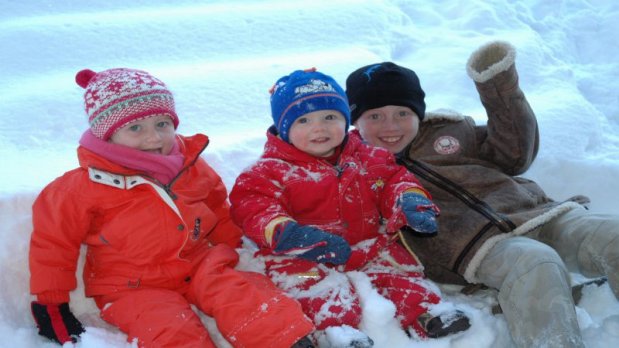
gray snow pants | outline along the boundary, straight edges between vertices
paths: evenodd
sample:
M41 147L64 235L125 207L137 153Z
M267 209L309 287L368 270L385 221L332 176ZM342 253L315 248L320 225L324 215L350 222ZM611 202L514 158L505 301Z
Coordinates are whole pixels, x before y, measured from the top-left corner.
M498 299L506 319L514 343L519 347L584 347L572 297L569 271L577 272L589 277L606 276L615 295L619 300L619 216L592 213L584 209L573 209L525 236L509 238L496 244L482 261L477 276L482 282L499 290Z

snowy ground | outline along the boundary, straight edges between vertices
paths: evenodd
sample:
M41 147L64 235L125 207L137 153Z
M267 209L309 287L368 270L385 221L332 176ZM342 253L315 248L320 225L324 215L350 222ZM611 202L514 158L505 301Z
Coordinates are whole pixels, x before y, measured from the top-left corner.
M537 161L525 176L539 182L557 201L581 193L592 198L591 210L616 214L619 191L619 67L619 3L615 1L455 1L310 1L301 5L287 1L176 1L171 6L165 0L105 1L42 0L38 1L3 0L0 7L0 145L3 165L0 169L0 260L0 347L54 347L36 334L29 307L27 260L32 201L45 184L77 165L75 153L78 138L87 126L82 104L82 90L74 82L75 73L84 68L99 70L115 67L142 68L163 79L175 93L182 134L207 133L212 142L204 154L230 188L237 174L259 156L270 121L267 90L279 77L299 68L317 67L343 83L349 72L363 65L388 60L416 69L427 95L428 110L451 108L486 122L481 103L463 67L470 53L482 44L495 39L510 41L517 49L521 85L537 115L543 141ZM407 338L396 326L391 305L370 289L362 276L350 275L364 294L365 315L362 328L376 341L376 347L511 347L504 317L489 312L497 297L492 289L469 296L459 294L457 287L440 285L449 305L459 306L472 317L472 328L463 335L418 343ZM577 310L587 347L619 347L619 304L606 285L587 288ZM76 348L129 347L124 335L100 320L93 302L83 297L81 285L72 295L71 307L88 328ZM242 249L243 268L254 268L249 249ZM204 316L205 323L217 334L213 322ZM228 346L220 337L215 338L222 347Z

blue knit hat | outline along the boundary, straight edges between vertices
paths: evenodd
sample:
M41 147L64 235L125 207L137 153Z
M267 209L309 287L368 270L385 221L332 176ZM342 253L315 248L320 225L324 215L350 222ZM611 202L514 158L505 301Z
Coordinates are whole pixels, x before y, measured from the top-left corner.
M318 72L315 68L307 70L299 70L295 71L290 74L279 79L273 87L271 91L271 108L274 124L282 140L289 142L289 129L296 119L304 115L315 111L324 110L335 110L340 112L345 117L346 123L345 131L347 132L350 124L350 114L347 96L345 92L332 77Z

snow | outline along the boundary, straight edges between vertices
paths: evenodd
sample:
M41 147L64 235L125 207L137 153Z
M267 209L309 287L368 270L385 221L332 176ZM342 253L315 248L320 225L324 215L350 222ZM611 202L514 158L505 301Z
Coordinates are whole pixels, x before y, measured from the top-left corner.
M145 69L166 82L175 95L181 134L206 133L212 140L204 155L230 188L238 174L260 156L270 122L268 90L278 78L297 69L316 67L343 84L348 73L361 66L388 60L413 68L420 77L429 111L441 108L456 110L485 123L485 115L474 86L466 74L465 63L472 52L486 42L497 39L510 42L516 47L521 86L538 117L542 142L537 161L525 175L541 184L550 196L560 201L578 193L590 196L592 211L616 213L619 190L619 77L619 2L598 0L460 1L388 1L318 0L309 2L277 1L106 0L102 1L42 0L36 1L4 0L0 5L0 118L0 146L3 164L0 168L0 266L0 347L52 347L56 345L38 336L29 309L28 243L31 230L31 205L38 192L51 180L77 165L75 147L87 125L82 103L83 91L73 80L80 69L102 70L118 66ZM461 335L422 342L411 341L396 325L393 305L373 290L361 274L349 274L360 291L365 312L361 328L374 339L377 347L511 347L504 316L491 314L497 292L489 289L472 295L459 294L459 287L439 284L447 305L460 308L472 318L472 327ZM587 347L619 347L619 304L607 285L586 287L576 311ZM71 307L87 328L76 348L133 347L122 333L100 320L92 300L84 298L82 285L72 293ZM254 263L249 249L240 249L243 269L262 270ZM227 347L211 318L202 317L220 346Z

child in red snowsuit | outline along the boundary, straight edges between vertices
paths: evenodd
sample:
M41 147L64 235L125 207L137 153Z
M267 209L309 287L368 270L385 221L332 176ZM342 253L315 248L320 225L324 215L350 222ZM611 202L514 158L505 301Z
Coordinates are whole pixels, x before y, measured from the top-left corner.
M272 90L271 105L274 124L267 133L267 142L260 160L238 177L230 195L232 217L261 249L259 253L265 256L266 272L275 282L298 300L319 329L344 325L357 328L361 319L361 310L355 289L342 271L361 271L367 275L380 294L393 301L397 309L396 315L405 329L422 337L437 337L468 328L468 320L462 312L454 313L453 326L443 327L439 317L431 317L427 309L440 301L439 295L424 285L422 264L397 241L399 229L409 226L420 233L434 233L437 229L435 217L439 210L430 200L430 195L410 173L395 163L394 158L387 150L367 145L355 134L346 134L351 120L347 98L340 86L329 76L311 70L295 72L278 80ZM339 286L328 286L327 278Z
M303 313L298 303L288 297L263 274L237 271L238 255L234 249L240 245L241 230L230 220L226 190L219 176L200 156L208 144L208 138L202 134L186 137L175 134L178 122L172 95L161 81L145 72L131 69L111 69L96 73L90 70L81 70L76 77L77 84L85 88L85 105L91 127L82 136L78 150L80 167L66 173L48 185L40 194L33 206L33 231L30 247L31 292L38 298L32 304L32 311L41 335L60 343L75 341L85 329L69 309L69 292L76 287L75 275L81 244L87 245L86 260L83 274L86 296L92 297L101 311L101 317L127 334L129 342L136 338L140 347L215 347L199 317L191 308L192 304L215 320L221 333L235 347L289 347L313 331L313 324Z

